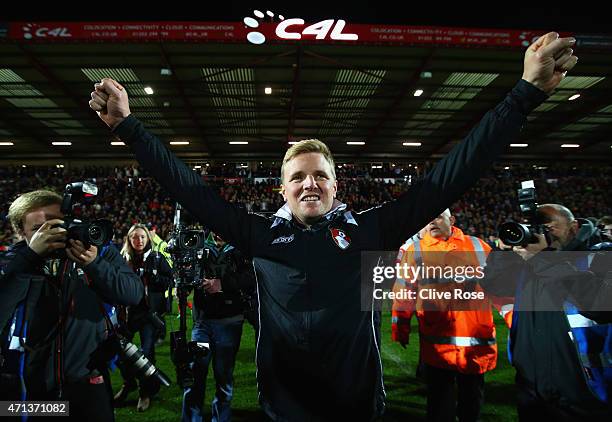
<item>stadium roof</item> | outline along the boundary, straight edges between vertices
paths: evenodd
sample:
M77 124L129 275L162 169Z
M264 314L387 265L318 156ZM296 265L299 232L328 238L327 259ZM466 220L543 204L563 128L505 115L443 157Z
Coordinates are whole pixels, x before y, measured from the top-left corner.
M190 143L169 146L184 157L230 159L278 159L292 141L314 137L325 140L338 157L382 160L387 158L428 159L444 155L489 109L499 102L521 75L524 46L543 31L387 25L338 24L336 19L313 28L314 34L301 34L306 25L286 26L285 33L302 39L281 39L278 35L279 18L251 16L250 27L243 22L12 22L0 30L0 142L14 144L0 147L1 159L129 157L127 147L114 145L108 131L87 105L94 82L107 75L120 81L130 93L132 112L167 141ZM533 113L518 143L528 146L508 148L508 159L548 159L609 160L612 148L612 37L566 33L576 37L579 63L551 97ZM260 33L266 40L258 46L247 41L248 33ZM335 29L337 34L357 34L358 40L330 39ZM70 146L52 145L52 142L72 142ZM561 148L563 144L579 144L578 148Z

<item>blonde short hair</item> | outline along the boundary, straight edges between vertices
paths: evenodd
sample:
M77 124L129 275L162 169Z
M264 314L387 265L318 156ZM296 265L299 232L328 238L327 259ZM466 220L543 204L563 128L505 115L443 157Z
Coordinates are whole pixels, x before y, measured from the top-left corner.
M306 140L303 140L291 146L287 151L284 156L281 168L281 182L284 178L284 170L286 163L299 155L307 153L320 153L330 165L333 179L336 179L334 159L329 149L326 144L317 139L310 139Z
M10 204L8 215L9 220L15 232L19 233L23 231L23 220L27 214L40 208L55 204L62 205L62 197L57 193L50 190L37 190L20 195L11 205Z

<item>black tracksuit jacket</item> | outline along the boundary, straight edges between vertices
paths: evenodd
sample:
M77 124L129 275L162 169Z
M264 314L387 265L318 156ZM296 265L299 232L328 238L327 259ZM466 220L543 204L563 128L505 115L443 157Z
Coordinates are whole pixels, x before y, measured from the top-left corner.
M403 242L456 200L488 170L491 164L519 134L528 114L546 98L546 94L524 81L520 81L501 103L488 112L462 143L456 147L423 178L398 199L361 213L352 213L353 220L342 211L334 213L310 228L303 228L289 218L277 220L273 228L269 219L252 214L224 200L202 182L201 177L179 160L133 116L128 116L113 132L129 144L143 167L194 216L254 260L260 305L260 330L257 347L257 376L260 402L268 416L277 421L372 420L381 414L384 408L384 391L376 312L361 310L361 251L397 250ZM349 247L341 250L332 239L331 229L341 229L350 239Z
M138 277L128 266L114 247L108 247L103 257L99 256L82 270L74 268L71 272L73 277L58 277L44 274L45 261L22 241L14 245L3 259L0 280L0 327L6 326L19 303L25 302L28 327L26 335L27 357L25 367L25 379L28 395L50 397L58 392L60 383L78 382L90 374L89 364L92 354L106 338L107 328L102 309L102 301L111 304L135 305L140 302L144 292L143 286Z

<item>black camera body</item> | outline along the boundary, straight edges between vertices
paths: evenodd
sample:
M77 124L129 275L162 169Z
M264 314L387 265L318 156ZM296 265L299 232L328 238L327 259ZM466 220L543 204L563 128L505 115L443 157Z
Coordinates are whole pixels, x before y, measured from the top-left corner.
M178 386L183 389L192 387L194 383L194 375L191 364L207 355L210 349L208 343L202 343L194 341L187 341L185 334L180 331L170 332L171 348L171 359L176 368L177 382Z
M205 241L205 232L197 230L190 230L181 228L174 232L168 243L166 251L172 255L175 282L176 288L192 288L196 287L201 283L202 269L201 262L206 251L204 247Z
M548 229L537 217L537 208L538 206L535 187L533 181L523 181L520 189L518 189L518 202L521 213L525 222L521 223L513 221L503 223L498 227L500 241L509 246L524 246L538 243L538 238L534 235L543 233L547 238L547 242L550 243L547 233Z
M65 188L61 207L64 223L56 225L55 227L61 227L67 230L67 239L79 240L88 248L92 245L99 247L105 244L112 239L113 231L113 225L110 220L100 219L89 222L83 221L74 217L73 213L74 205L80 202L85 202L96 196L98 192L97 186L89 181L69 183Z
M186 229L181 223L181 205L177 202L175 212L173 233L166 249L171 255L173 260L174 280L177 292L180 321L178 330L170 333L170 346L171 358L174 363L179 387L184 388L193 386L194 376L192 369L192 363L209 352L209 344L187 341L186 317L187 309L187 297L192 289L200 285L203 273L203 259L205 251L205 235L203 231Z
M100 219L89 222L84 222L78 219L72 218L68 219L64 218L64 224L57 225L57 227L64 227L67 231L67 239L79 240L84 244L85 248L89 248L91 245L99 247L108 242L112 237L112 223L108 220Z

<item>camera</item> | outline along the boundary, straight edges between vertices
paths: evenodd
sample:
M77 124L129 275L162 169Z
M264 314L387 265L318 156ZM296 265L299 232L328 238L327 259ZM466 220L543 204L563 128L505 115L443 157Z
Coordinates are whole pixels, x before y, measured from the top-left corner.
M154 366L153 364L143 353L137 346L123 338L118 337L120 349L119 354L126 368L130 371L134 373L136 377L142 379L154 377L162 384L167 387L170 385L170 381L164 372Z
M519 208L525 223L521 223L513 221L503 223L499 227L499 237L502 242L509 246L523 246L538 243L538 238L534 235L539 234L547 235L547 242L550 243L548 236L548 229L537 217L537 202L535 186L533 180L522 182L521 187L518 191L518 198Z
M177 383L180 388L189 388L193 386L194 382L194 376L191 365L195 361L205 356L209 351L209 344L193 341L187 341L184 333L180 331L171 332L171 359L176 369Z
M104 341L92 355L90 362L89 369L93 369L106 366L107 362L111 361L114 357L118 355L126 370L132 373L139 379L154 379L160 382L164 386L168 387L171 382L167 375L153 364L143 353L137 346L130 342L119 333L115 331Z
M189 289L197 287L200 283L203 274L202 261L206 252L205 245L206 238L203 230L195 230L186 228L181 222L181 206L177 203L176 205L173 231L169 240L166 250L172 256L173 264L175 285L179 289Z
M205 235L203 231L182 229L174 231L169 241L166 250L172 257L174 266L175 282L177 288L191 288L196 287L201 283L202 269L202 260L206 251L204 247L205 241Z
M139 324L149 320L158 328L158 322L162 323L156 315L150 312L144 313L140 318L127 324L119 324L117 320L116 308L111 308L111 310L106 316L107 326L112 328L109 331L109 335L92 354L90 360L88 367L90 370L107 367L108 363L118 356L121 363L126 371L131 373L137 378L141 380L149 379L154 380L167 387L171 384L170 380L165 373L158 368L147 358L139 348L128 340L132 333L139 328Z
M203 248L205 244L205 235L203 231L195 230L188 230L182 229L174 233L168 244L167 249L169 253L179 255Z
M61 210L64 216L64 223L53 227L61 227L67 230L67 239L79 240L88 248L92 245L99 247L111 240L113 233L113 225L111 221L104 219L100 219L89 222L82 221L74 217L73 213L74 205L80 202L87 202L97 195L98 191L97 186L90 182L85 181L67 184L64 191Z
M171 358L175 366L178 386L182 388L193 386L194 378L191 364L209 352L209 345L205 343L200 343L193 341L187 341L186 317L187 309L187 300L190 290L200 285L203 272L203 265L202 261L205 251L205 235L203 231L185 229L181 222L181 206L178 202L175 209L174 228L166 249L172 256L174 267L174 278L177 291L180 320L178 330L170 333L170 346Z

